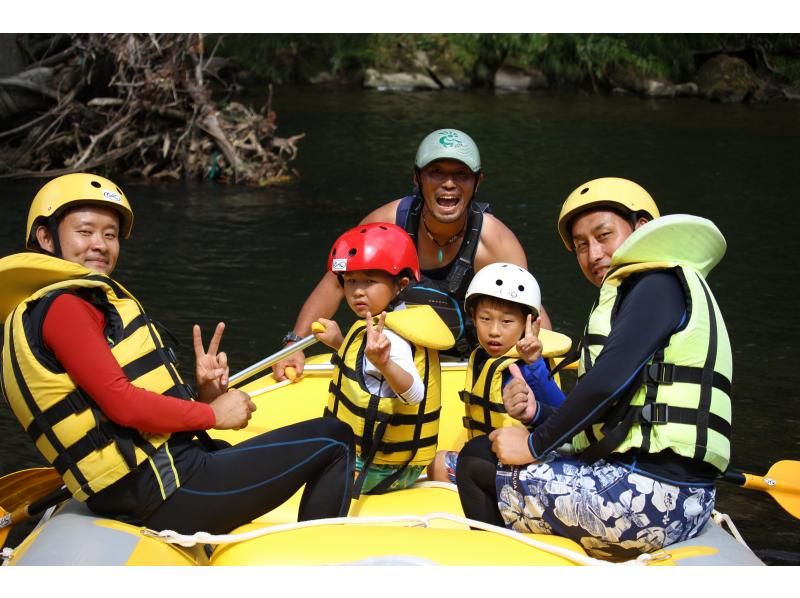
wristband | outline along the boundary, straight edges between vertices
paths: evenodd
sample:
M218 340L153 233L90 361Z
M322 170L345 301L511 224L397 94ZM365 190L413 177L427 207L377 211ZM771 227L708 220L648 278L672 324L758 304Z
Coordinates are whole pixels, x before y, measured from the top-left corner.
M290 330L282 339L282 344L284 345L302 340L303 339L292 330Z

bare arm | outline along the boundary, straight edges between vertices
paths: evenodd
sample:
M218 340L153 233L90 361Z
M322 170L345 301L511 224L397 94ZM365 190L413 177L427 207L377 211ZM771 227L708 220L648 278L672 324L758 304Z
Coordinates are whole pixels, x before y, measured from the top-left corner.
M299 337L304 337L311 333L311 324L321 318L330 319L336 312L343 298L343 293L336 276L330 272L326 272L304 303L293 326L293 330ZM303 352L298 352L273 366L273 372L276 380L280 381L286 379L285 371L287 367L294 367L298 376L303 372L305 357ZM372 222L395 222L396 209L401 199L398 199L383 205L370 213L362 220L361 224Z
M304 337L311 333L311 324L321 318L331 318L336 312L343 297L343 292L336 276L330 272L326 272L305 302L299 313L293 329L298 336ZM288 366L295 369L298 376L302 374L304 367L305 357L302 351L299 351L277 363L273 368L273 373L276 380L281 381L286 379L285 371Z
M519 266L528 269L525 252L515 234L504 224L491 214L484 214L484 221L479 244L475 255L474 266L476 272L488 264L499 262L511 263ZM541 321L541 328L552 329L551 320L543 304L540 311Z

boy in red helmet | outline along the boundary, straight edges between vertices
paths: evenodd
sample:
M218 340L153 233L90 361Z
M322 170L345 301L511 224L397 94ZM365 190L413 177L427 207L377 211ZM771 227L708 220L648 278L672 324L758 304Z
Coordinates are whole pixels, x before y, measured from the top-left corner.
M438 350L452 346L454 340L451 332L430 307L397 305L397 296L412 280L419 280L420 274L417 254L412 240L402 228L390 223L369 223L350 229L336 241L329 255L328 269L338 276L348 305L359 318L344 337L336 321L319 318L326 331L316 334L317 338L337 352L332 359L335 366L326 413L335 416L351 425L357 437L357 468L359 476L354 493L381 493L411 486L435 455L440 411L440 372Z

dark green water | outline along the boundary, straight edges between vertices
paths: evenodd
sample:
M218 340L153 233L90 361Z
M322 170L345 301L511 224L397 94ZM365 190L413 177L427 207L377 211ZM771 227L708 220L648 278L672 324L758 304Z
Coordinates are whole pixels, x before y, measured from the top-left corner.
M116 277L134 291L142 302L182 340L185 370L192 366L191 325L198 321L209 334L218 319L229 324L223 344L236 371L279 349L279 339L291 325L301 304L324 270L327 250L336 237L373 208L410 191L411 165L418 141L432 129L449 126L467 130L481 147L486 179L480 195L519 236L556 328L575 337L580 331L595 293L557 237L555 224L562 200L577 185L601 175L633 178L653 193L663 213L691 213L713 219L728 239L728 254L709 279L727 322L734 348L734 468L762 475L779 459L800 459L796 350L800 346L796 271L800 248L794 222L800 191L794 177L798 170L797 141L800 136L800 105L726 106L697 101L643 101L638 99L571 96L499 95L476 93L387 94L364 92L333 92L310 89L277 90L273 102L283 136L306 132L296 165L303 178L295 185L270 189L235 188L204 184L124 182L123 187L137 212L132 239L124 244ZM768 496L720 482L718 509L729 514L756 553L771 564L800 564L800 522L787 514ZM28 203L42 181L0 182L0 256L20 249ZM4 407L0 412L0 475L40 463L39 457Z

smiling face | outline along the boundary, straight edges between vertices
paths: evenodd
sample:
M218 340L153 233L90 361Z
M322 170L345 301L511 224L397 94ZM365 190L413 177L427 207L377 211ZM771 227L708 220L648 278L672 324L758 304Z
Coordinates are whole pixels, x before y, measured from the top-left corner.
M478 341L491 357L499 357L508 352L521 338L525 329L526 317L521 306L506 301L502 301L489 297L481 297L476 304L472 314L475 324Z
M572 239L579 265L586 278L596 286L600 287L603 279L610 266L613 253L632 233L633 229L630 223L616 212L605 210L597 210L580 214L572 220L571 229ZM637 227L647 220L641 219L637 223Z
M482 179L482 175L477 175L465 164L459 161L450 159L441 159L431 163L420 171L418 183L427 209L434 219L442 223L449 223L458 221L463 216L468 205L473 196L476 186Z
M387 308L389 304L410 280L404 277L398 281L391 275L380 270L363 270L343 273L342 277L343 289L346 300L351 309L361 318L365 318L368 311L373 315L378 315Z
M113 272L119 256L120 248L119 236L120 220L119 214L114 209L91 205L83 205L68 211L60 220L58 226L58 237L62 258L102 274L109 275ZM37 230L37 239L41 247L51 253L55 251L55 245L48 229L41 225Z

